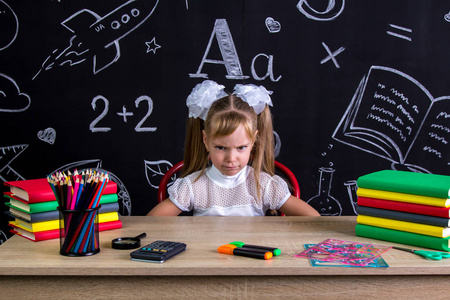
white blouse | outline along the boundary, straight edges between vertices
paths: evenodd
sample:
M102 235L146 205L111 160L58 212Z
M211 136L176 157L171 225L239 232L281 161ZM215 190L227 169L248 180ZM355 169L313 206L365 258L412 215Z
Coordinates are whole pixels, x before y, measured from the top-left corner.
M232 176L228 176L224 175L214 166L207 168L204 174L197 181L196 179L200 171L191 174L183 178L178 178L168 190L170 200L182 211L189 211L193 210L194 216L264 216L268 209L279 209L287 200L291 195L287 184L279 175L271 176L267 173L261 172L260 176L261 202L258 198L257 193L253 167L247 166L237 174Z

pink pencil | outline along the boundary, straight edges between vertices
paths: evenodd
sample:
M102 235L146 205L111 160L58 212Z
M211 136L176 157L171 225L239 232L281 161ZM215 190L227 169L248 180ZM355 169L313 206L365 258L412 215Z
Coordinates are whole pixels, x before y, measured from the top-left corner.
M72 197L73 188L72 187L72 182L70 178L68 178L67 181L67 187L66 208L67 208L71 207Z
M78 176L77 176L75 181L75 185L72 199L70 207L70 210L74 210L76 202L77 202L77 197L80 184L80 180Z

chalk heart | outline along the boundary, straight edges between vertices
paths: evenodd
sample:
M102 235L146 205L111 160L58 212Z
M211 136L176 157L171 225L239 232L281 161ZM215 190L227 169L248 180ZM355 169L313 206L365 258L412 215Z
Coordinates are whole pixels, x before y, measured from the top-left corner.
M44 130L40 130L38 133L38 138L41 140L50 144L54 144L56 137L56 131L52 128L48 128Z
M270 33L278 33L281 29L281 24L277 21L276 21L271 17L267 17L265 21L266 26L268 29Z

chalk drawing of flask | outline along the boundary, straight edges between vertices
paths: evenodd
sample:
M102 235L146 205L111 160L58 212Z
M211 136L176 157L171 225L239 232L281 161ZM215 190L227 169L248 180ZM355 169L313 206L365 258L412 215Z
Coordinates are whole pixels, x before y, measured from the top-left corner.
M330 195L331 186L334 170L335 169L325 167L321 167L319 170L320 174L318 194L307 201L307 203L313 207L322 215L327 215L334 216L341 215L342 211L342 208L340 204L334 197Z
M356 214L354 215L358 215L357 208L357 193L356 195L357 187L357 181L355 180L349 180L343 184L346 186L349 197L350 202L353 209L353 212Z

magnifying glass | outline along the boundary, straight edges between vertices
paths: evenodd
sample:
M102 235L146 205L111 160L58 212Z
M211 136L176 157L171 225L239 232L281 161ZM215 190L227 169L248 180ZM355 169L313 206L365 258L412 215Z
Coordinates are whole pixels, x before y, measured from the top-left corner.
M140 247L140 239L146 237L146 233L143 233L135 237L127 237L117 238L112 240L112 248L117 249L134 249Z

